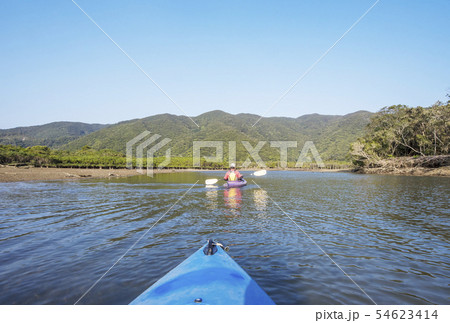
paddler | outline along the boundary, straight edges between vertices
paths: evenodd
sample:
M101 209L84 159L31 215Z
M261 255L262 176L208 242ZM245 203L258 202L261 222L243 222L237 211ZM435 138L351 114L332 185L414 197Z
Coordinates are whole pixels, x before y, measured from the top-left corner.
M224 179L226 181L233 181L242 180L243 176L236 170L236 166L233 162L232 164L231 162L229 171L225 174Z

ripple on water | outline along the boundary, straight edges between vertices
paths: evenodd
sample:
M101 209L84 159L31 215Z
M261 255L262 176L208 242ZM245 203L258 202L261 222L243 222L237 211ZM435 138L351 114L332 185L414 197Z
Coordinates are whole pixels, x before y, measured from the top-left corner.
M371 304L370 300L359 287L379 304L447 304L449 291L449 199L450 187L448 179L393 176L377 176L336 173L270 172L264 177L254 178L259 187L251 183L242 189L207 188L199 184L165 215L169 208L195 182L203 183L206 178L218 178L222 173L161 174L152 179L145 176L122 179L12 183L0 183L0 304L72 304L135 243L135 247L120 261L81 302L88 304L127 304L146 288L194 252L209 237L220 239L231 247L229 254L259 283L278 304ZM341 269L357 283L359 288L343 273Z

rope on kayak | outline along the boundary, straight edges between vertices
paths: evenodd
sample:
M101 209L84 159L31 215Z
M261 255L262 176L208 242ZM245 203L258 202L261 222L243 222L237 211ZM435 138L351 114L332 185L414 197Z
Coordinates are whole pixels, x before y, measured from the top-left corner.
M311 236L306 233L292 218L292 217L287 214L280 206L277 202L273 200L269 194L267 194L267 195L272 202L279 208L281 212L287 216L303 233L303 234L311 240L323 253L326 256L347 276L370 300L376 305L379 305L357 284L335 261L311 238ZM254 180L252 180L255 185L262 189Z
M175 203L173 203L167 211L148 229L147 229L141 237L135 242L133 244L130 248L128 248L122 256L118 258L116 262L93 284L86 291L74 304L75 305L76 305L95 287L100 281L102 279L107 275L109 271L127 255L129 251L135 247L144 237L162 218L166 216L169 211L196 185L199 181L198 179Z
M207 254L207 256L215 254L216 251L217 253L217 247L221 247L223 250L227 252L229 250L229 246L225 246L221 243L212 239L208 239L207 241L207 245L204 249L203 251L206 256Z
M221 247L223 250L228 252L229 250L229 246L226 246L221 243L217 241L214 241L214 244L217 246Z

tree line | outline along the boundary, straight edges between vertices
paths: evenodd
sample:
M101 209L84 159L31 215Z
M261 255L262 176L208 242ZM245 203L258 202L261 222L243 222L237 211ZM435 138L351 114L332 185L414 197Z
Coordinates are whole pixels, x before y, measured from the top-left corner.
M403 105L396 105L388 107L382 109L372 117L366 128L365 135L352 144L350 154L352 155L353 163L359 166L368 166L380 160L394 157L415 156L428 156L445 155L449 154L450 136L450 100L445 103L438 102L430 107L410 107Z
M85 146L81 149L77 151L71 151L52 149L46 146L41 146L23 147L11 145L0 145L0 164L4 165L21 166L75 168L127 168L127 159L125 154L108 149L96 150L89 146ZM163 168L185 169L193 167L192 157L185 157L175 156L170 158L170 163ZM200 169L224 169L229 167L227 159L222 162L213 162L200 158ZM340 161L325 161L325 168L333 169L338 168L344 168L349 166L348 162ZM132 158L132 168L140 167L147 168L147 159L138 160L137 158ZM278 168L280 163L276 160L270 160L265 162L268 168ZM155 157L153 161L153 165L158 165L165 161L165 157ZM303 167L308 169L317 168L316 163L304 163ZM287 167L294 168L296 162L288 162ZM258 168L257 164L254 161L249 167ZM237 165L242 165L244 161L237 161Z

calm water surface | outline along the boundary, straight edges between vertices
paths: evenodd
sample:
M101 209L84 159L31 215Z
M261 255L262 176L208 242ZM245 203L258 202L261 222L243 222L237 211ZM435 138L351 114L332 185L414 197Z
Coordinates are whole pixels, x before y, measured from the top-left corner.
M219 172L190 173L161 174L151 178L144 176L121 179L38 182L0 183L0 304L73 304L148 228L152 226L193 183L200 181L82 300L81 304L127 304L150 285L198 249L207 238L216 238L230 246L229 254L252 276L277 304L371 304L370 299L307 237L306 232L377 304L450 304L449 217L450 180L445 178L361 175L342 173L270 172L264 177L254 178L260 188L247 176L250 185L240 189L204 188L204 179L222 176ZM288 217L296 221L303 233ZM285 214L272 202L276 201Z

